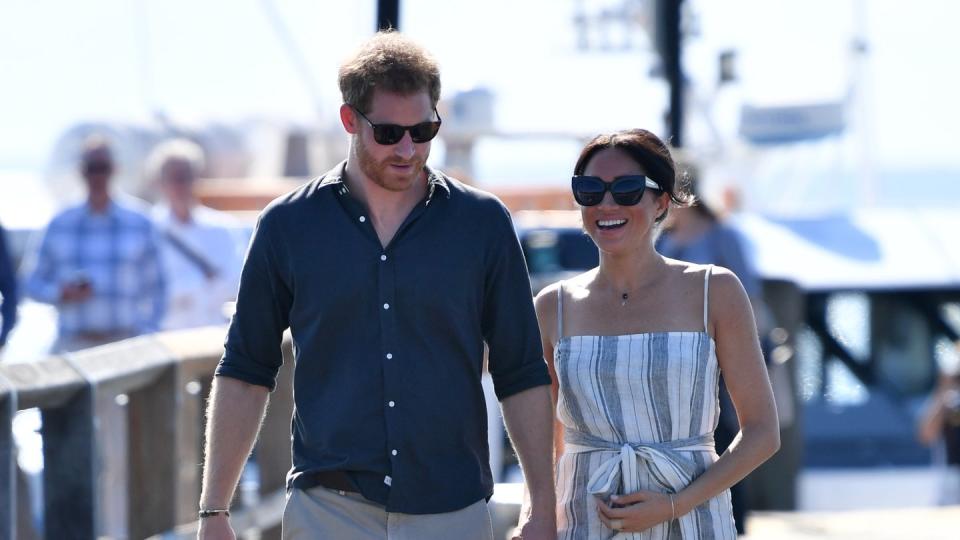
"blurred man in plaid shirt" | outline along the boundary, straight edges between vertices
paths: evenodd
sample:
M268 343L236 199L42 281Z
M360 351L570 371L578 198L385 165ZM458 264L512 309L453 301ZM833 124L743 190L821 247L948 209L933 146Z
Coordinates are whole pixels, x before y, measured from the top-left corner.
M56 348L60 351L76 350L156 331L165 312L165 284L161 268L157 235L149 217L137 207L110 195L110 182L114 169L114 160L105 139L91 136L84 144L81 159L81 174L88 189L88 199L83 203L69 208L56 215L46 229L27 278L25 289L27 295L38 301L55 305L59 315L59 340Z

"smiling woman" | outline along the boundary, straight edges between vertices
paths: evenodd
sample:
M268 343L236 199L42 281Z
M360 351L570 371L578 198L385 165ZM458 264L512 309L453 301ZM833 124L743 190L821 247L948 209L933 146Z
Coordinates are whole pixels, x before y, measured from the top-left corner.
M676 168L666 145L648 130L635 129L598 136L584 147L574 170L573 195L580 205L584 229L600 250L599 267L545 288L535 299L544 350L551 371L556 412L557 514L559 538L604 538L620 532L646 532L656 539L734 537L736 533L728 488L772 455L780 445L776 413L746 294L737 278L727 269L667 259L655 251L653 241L671 203L686 206L690 198L677 180ZM739 438L721 458L716 452L712 438L719 419L718 384L721 371L730 379L729 390L742 424Z

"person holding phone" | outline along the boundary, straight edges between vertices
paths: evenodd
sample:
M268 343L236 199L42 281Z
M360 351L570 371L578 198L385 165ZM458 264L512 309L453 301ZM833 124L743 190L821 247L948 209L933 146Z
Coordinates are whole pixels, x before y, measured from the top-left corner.
M27 265L26 294L37 301L55 305L58 311L58 339L55 349L59 352L81 349L158 330L165 308L165 282L160 261L157 235L150 219L135 202L111 195L110 187L115 165L111 150L103 136L91 136L84 143L80 159L80 172L87 189L87 201L63 210L51 220Z

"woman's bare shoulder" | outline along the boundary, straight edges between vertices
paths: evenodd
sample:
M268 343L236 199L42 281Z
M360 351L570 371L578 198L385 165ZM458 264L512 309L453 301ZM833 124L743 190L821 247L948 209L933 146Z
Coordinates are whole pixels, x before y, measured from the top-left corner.
M543 310L552 308L555 312L557 304L557 295L561 282L558 281L544 287L534 298L534 303L539 316Z
M593 269L565 280L555 282L545 287L538 293L534 299L535 306L538 317L543 322L555 322L558 305L558 292L562 284L567 299L566 292L587 286L593 278L596 269Z

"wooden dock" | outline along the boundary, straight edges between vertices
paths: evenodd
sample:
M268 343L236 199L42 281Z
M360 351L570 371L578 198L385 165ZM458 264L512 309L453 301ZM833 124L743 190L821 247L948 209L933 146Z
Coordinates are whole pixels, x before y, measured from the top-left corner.
M960 506L948 507L891 509L835 512L773 512L752 514L747 523L747 536L741 537L745 540L804 540L815 539L838 540L903 540L953 540L960 537Z

